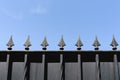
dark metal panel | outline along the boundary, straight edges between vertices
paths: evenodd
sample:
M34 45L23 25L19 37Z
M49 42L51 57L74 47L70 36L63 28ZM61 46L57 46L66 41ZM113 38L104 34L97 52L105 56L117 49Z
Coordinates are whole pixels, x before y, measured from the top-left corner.
M61 80L61 63L48 63L48 80Z
M2 52L0 52L0 80L7 80L7 76L8 68L7 58L7 54Z
M31 63L30 66L31 66L30 69L30 80L44 80L44 64L42 63Z
M29 68L28 66L28 70L26 73L25 61L26 60L24 56L24 54L28 53L28 62L30 62L30 76L30 80L62 80L60 79L66 80L105 80L119 80L120 72L120 63L117 62L120 62L120 56L119 51L43 51L45 52L39 51L25 51L20 52L18 51L9 51L7 52L0 52L0 80L24 80L23 78L25 77L25 73L29 74ZM82 62L78 60L81 60L81 59L77 59L77 56L81 54ZM8 78L12 77L11 79L7 79L7 74L8 72L9 76ZM43 60L43 53L46 57ZM101 75L101 79L99 79L99 75ZM60 57L61 53L63 57L62 58ZM9 55L10 53L10 58L6 55ZM98 58L95 56L98 55ZM99 68L100 68L100 72L99 73ZM114 56L116 53L116 57ZM8 58L6 61L6 57ZM26 65L29 66L27 63ZM82 70L79 69L83 68L82 69ZM29 80L29 78L26 79ZM100 64L99 63L100 60ZM98 66L100 65L100 67ZM9 66L9 70L8 68ZM10 74L12 73L12 75ZM60 77L64 77L62 78ZM84 73L81 73L82 72ZM65 77L65 79L64 78Z
M65 66L65 80L81 80L81 78L80 75L81 77L80 70L80 63L66 63Z
M61 54L57 53L56 54L50 53L51 54L47 53L46 52L45 57L46 62L54 62L52 63L56 62L54 63L58 62L59 64L60 60L60 55Z
M10 80L24 80L24 63L22 62L13 62L12 73L12 79Z
M63 57L65 62L77 62L78 60L78 55L73 52L69 52L71 53L63 53Z
M29 56L30 61L32 61L30 64L30 80L44 80L45 67L44 69L45 65L45 55L42 55L38 53L37 54L33 54L34 56L31 55ZM34 60L30 59L30 58L31 56L33 59ZM40 56L37 56L38 55ZM38 57L35 57L36 56Z
M11 54L7 54L7 58L8 70L8 80L17 80L15 79L20 80L25 80L23 79L24 75L24 61L23 63L24 59L24 54L22 53L17 54L19 53L13 53Z
M96 63L94 62L83 62L83 80L96 80Z
M8 67L7 62L0 62L0 80L7 80L7 75L8 69L7 65Z
M100 62L113 62L113 58L114 54L110 52L111 53L107 53L104 52L99 54L100 56Z
M65 63L65 80L81 80L81 59L79 54L78 57L78 62Z
M120 80L120 62L118 62L118 77Z
M42 54L38 53L33 53L35 54L31 53L28 53L28 59L30 62L37 63L41 63L42 61Z
M96 54L95 53L89 54L91 53L83 53L82 52L81 57L82 62L95 62L95 58Z
M7 58L7 53L0 52L0 62L6 62Z
M114 71L114 63L112 62L100 62L101 74L101 79L104 80L115 80Z

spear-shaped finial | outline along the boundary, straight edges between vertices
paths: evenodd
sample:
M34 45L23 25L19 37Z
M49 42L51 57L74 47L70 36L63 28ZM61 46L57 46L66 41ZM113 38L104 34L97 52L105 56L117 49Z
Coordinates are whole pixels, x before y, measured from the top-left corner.
M113 50L116 50L118 45L117 41L115 39L114 34L113 37L111 44L110 44L113 48Z
M43 41L41 45L42 47L43 45L43 50L46 50L46 47L50 44L48 44L46 36L45 36Z
M30 36L28 36L28 37L25 43L24 42L25 50L29 50L30 45L31 47Z
M80 36L78 36L78 39L75 45L76 46L78 47L77 50L81 50L81 46L83 46L83 44L81 40L80 41Z
M64 48L62 47L66 46L65 42L64 41L63 36L62 36L60 41L58 45L60 48L60 50L64 50Z
M13 41L12 36L11 36L7 44L8 48L8 50L12 50L12 46L14 46L14 42Z
M97 36L96 36L95 40L93 44L93 45L95 48L95 50L99 50L99 46L101 45L98 40Z

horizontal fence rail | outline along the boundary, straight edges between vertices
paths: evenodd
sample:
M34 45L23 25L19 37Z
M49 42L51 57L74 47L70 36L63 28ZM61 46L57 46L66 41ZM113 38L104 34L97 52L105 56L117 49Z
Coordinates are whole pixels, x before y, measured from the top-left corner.
M98 50L92 51L79 51L81 50L75 51L63 51L65 50L57 51L46 51L42 50L44 51L0 51L0 80L120 80L120 51L114 51L116 50L108 51L102 51Z

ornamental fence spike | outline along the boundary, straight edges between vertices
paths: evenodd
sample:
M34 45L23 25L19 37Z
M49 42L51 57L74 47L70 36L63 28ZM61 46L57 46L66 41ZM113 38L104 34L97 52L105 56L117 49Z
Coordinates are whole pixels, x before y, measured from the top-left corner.
M81 46L83 46L83 44L80 38L80 36L78 36L78 39L75 45L76 46L78 47L77 50L81 50Z
M93 43L94 48L95 46L95 50L98 50L100 45L101 45L98 40L97 35L94 42Z
M112 41L110 45L111 46L113 47L113 50L116 50L118 45L117 41L115 39L114 34L113 37Z
M60 48L60 50L64 50L64 46L66 46L65 42L64 41L63 36L62 36L60 41L58 45Z
M45 36L43 41L41 45L43 47L43 51L44 50L48 49L46 47L50 45L48 44L46 36Z
M29 50L29 47L32 46L30 40L30 36L28 36L28 37L25 43L24 42L25 50Z
M14 42L13 41L12 36L11 36L7 44L8 48L8 50L12 50L12 46L14 46Z

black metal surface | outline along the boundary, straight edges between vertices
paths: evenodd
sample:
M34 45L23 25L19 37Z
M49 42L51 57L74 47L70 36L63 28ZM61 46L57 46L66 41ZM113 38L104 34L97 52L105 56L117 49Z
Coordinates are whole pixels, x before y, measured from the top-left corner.
M7 80L11 80L12 74L12 67L13 63L12 65L12 59L10 59L10 55L9 53L7 57L8 59L8 71Z
M38 79L45 80L73 80L74 77L74 80L114 80L119 80L120 78L120 63L119 65L120 59L120 51L100 51L96 50L98 51L0 51L0 61L2 62L6 62L5 68L6 68L7 72L0 67L1 72L0 75L1 76L0 80L6 80L5 75L6 73L7 75L7 80L15 80L17 75L19 78L19 80L40 80ZM20 69L19 67L20 65L22 65ZM24 56L27 55L27 58ZM3 65L1 64L0 64L1 67ZM20 74L16 74L16 72L18 73ZM62 54L62 59L61 57ZM20 64L15 64L18 63ZM14 68L13 66L14 63ZM49 65L52 64L54 65ZM26 65L23 65L24 64ZM40 65L37 65L38 64ZM18 69L17 67L18 66ZM52 70L49 70L50 69ZM16 70L18 71L15 71ZM24 76L21 76L22 75Z

